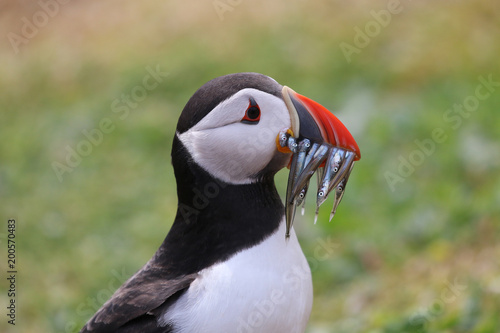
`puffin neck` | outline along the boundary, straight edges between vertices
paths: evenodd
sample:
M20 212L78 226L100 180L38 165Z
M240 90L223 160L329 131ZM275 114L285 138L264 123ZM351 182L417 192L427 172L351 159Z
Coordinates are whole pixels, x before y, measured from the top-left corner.
M170 231L156 256L156 260L168 260L169 271L175 270L177 274L188 274L196 272L217 262L226 260L234 254L244 249L249 248L261 242L277 230L284 214L284 208L274 184L274 174L264 176L256 183L236 185L226 183L213 177L191 160L187 151L179 139L175 136L172 152L172 161L177 182L178 204L177 214L173 225Z

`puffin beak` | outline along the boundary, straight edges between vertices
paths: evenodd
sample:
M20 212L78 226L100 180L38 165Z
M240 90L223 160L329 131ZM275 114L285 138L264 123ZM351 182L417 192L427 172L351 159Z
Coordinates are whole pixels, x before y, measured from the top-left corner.
M280 132L277 140L278 150L282 152L292 152L292 158L290 164L290 171L287 188L285 213L286 213L286 235L287 239L294 219L296 206L305 203L305 198L311 176L317 171L318 179L318 189L316 201L317 206L316 211L315 224L317 219L319 207L333 190L335 194L334 204L330 216L331 221L343 196L346 184L352 169L354 161L359 160L361 156L359 147L350 133L337 117L320 104L304 96L297 93L285 85L282 90L282 95L289 112L291 121L291 129ZM304 214L304 207L301 212Z
M300 140L306 138L312 142L321 143L326 143L334 147L338 147L355 153L355 161L359 160L361 156L359 147L349 131L338 118L322 105L306 97L297 93L285 85L282 90L283 98L288 109L292 120L292 130L294 138Z

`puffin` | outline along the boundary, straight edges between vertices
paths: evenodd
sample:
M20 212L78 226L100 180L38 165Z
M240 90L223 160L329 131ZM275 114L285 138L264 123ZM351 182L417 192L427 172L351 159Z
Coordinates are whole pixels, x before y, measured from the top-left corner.
M354 161L360 158L359 147L345 126L326 108L265 75L256 73L235 73L215 78L201 86L188 101L180 115L172 143L171 158L177 186L178 206L174 221L165 239L150 260L121 286L81 329L82 333L128 333L135 332L158 333L247 333L304 332L310 315L313 299L311 272L292 225L296 204L307 190L309 178L319 168L324 169L323 174L343 173L335 178L323 176L329 190L341 195ZM291 168L286 200L284 205L274 183L274 174L286 167Z

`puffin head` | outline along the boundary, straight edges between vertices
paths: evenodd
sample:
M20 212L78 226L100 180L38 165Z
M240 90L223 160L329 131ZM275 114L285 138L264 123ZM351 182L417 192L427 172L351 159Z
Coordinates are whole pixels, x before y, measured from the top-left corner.
M332 191L335 197L330 219L331 220L341 199L354 162L360 158L360 150L352 136L343 124L323 106L264 75L255 73L238 73L215 78L198 89L185 106L179 120L172 150L172 159L177 181L177 190L180 206L185 207L196 201L197 195L208 181L234 186L247 184L269 185L262 196L276 193L273 180L275 173L286 166L290 168L285 204L286 230L285 237L289 237L296 206L304 202L311 176L318 170L318 183L316 219L319 207ZM231 205L226 201L219 204L227 208Z
M355 153L357 160L360 156L359 148L351 135L342 123L324 107L284 86L267 76L256 73L237 73L216 78L208 82L198 89L185 106L179 119L176 135L189 154L189 158L212 176L229 184L245 184L259 181L263 177L274 174L290 163L291 150L280 146L277 137L283 130L296 139L308 138L311 142L326 143L336 147L341 147Z

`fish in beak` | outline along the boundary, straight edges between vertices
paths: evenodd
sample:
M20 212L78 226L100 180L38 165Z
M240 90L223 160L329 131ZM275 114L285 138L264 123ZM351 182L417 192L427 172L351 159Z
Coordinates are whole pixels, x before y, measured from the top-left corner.
M278 135L277 141L278 151L292 153L286 196L285 210L286 214L286 238L288 238L295 214L296 206L305 204L305 197L307 193L310 179L315 172L318 176L318 189L316 197L316 207L315 224L317 219L319 208L332 191L334 195L334 202L330 217L330 222L343 196L347 182L355 161L361 158L359 147L350 133L337 117L320 104L295 92L285 85L282 90L282 95L289 112L291 120L291 128L282 130Z

